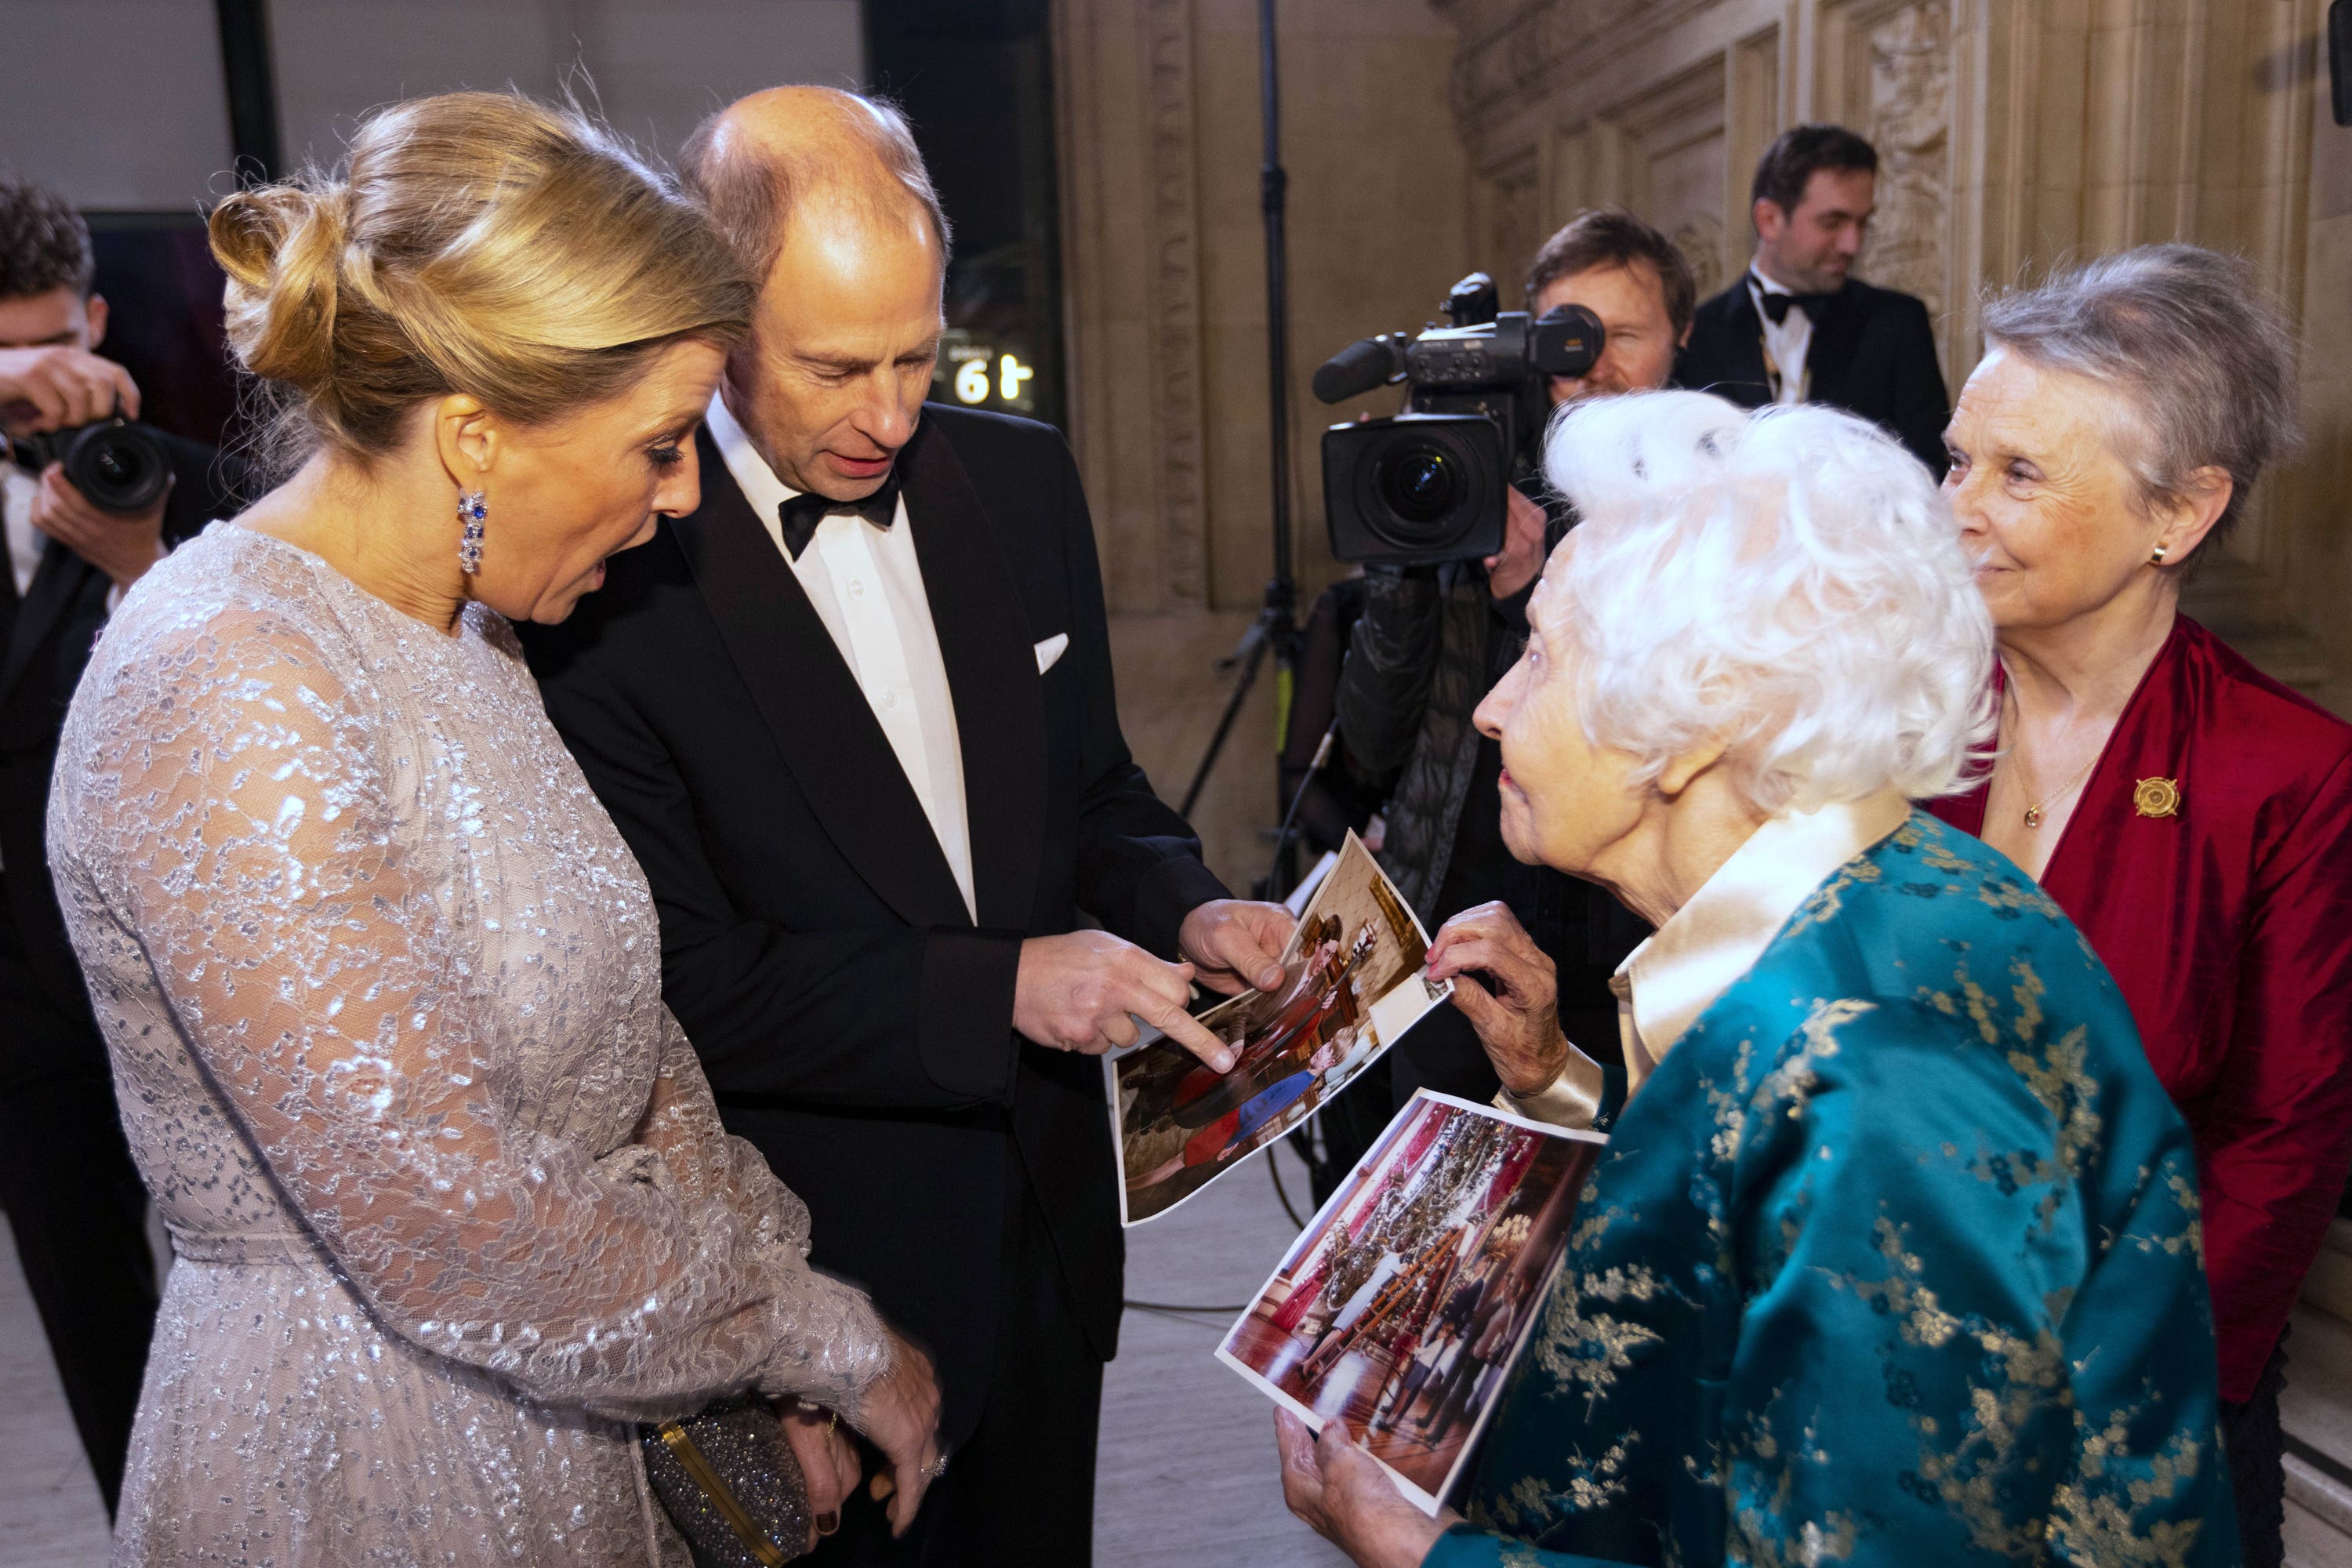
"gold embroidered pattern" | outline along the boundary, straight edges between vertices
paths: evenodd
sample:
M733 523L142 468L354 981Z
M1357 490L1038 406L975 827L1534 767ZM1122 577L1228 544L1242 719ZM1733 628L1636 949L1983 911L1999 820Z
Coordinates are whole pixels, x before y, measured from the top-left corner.
M1832 877L1804 900L1781 934L1783 940L1813 925L1827 923L1842 910L1843 892L1853 887L1877 883L1883 877L1882 868L1866 855L1845 862Z
M1816 1000L1799 1031L1800 1047L1777 1064L1762 1079L1751 1100L1751 1107L1760 1112L1769 1107L1793 1120L1801 1117L1819 1082L1814 1063L1838 1055L1837 1030L1853 1019L1875 1010L1876 1003L1858 998Z
M2053 1544L2066 1552L2071 1561L2126 1568L2185 1568L2201 1528L2196 1520L2159 1521L2144 1534L2132 1523L2135 1511L2148 1502L2173 1497L2184 1482L2197 1476L2204 1456L2201 1445L2184 1435L2178 1436L2150 1459L2148 1479L2129 1482L2119 1498L2113 1488L2090 1484L2103 1476L2107 1453L2127 1447L2128 1422L2137 1411L2119 1410L2105 1429L2082 1440L2079 1480L2058 1488L2053 1497L2050 1532ZM2086 1426L2078 1415L2078 1429Z
M1540 1536L1567 1512L1587 1510L1622 1500L1628 1489L1622 1476L1631 1445L1639 1441L1638 1435L1631 1435L1612 1445L1598 1459L1588 1459L1580 1449L1571 1450L1566 1458L1571 1473L1563 1484L1555 1488L1538 1476L1523 1476L1503 1495L1494 1499L1488 1511L1494 1521L1525 1535Z
M1627 1300L1647 1303L1666 1290L1649 1268L1630 1265L1611 1268L1581 1281L1580 1288L1554 1289L1548 1304L1542 1332L1535 1347L1538 1365L1562 1388L1580 1387L1596 1400L1615 1385L1619 1373L1633 1365L1633 1352L1640 1346L1662 1342L1662 1335L1646 1324L1623 1321L1605 1313L1586 1314L1581 1305L1586 1297L1601 1303Z
M2001 1494L2012 1482L2018 1455L2038 1414L2052 1405L2071 1405L2064 1347L2052 1320L2036 1325L2031 1338L1983 1320L1953 1314L1922 1279L1926 1265L1904 1244L1903 1228L1882 1213L1874 1226L1879 1251L1890 1267L1888 1278L1875 1282L1834 1276L1832 1282L1881 1306L1900 1323L1899 1337L1907 1344L1939 1351L1963 1334L1976 1342L1999 1374L1970 1378L1968 1407L1960 1429L1947 1433L1934 1417L1914 1416L1911 1422L1921 1442L1915 1468L1918 1476L1968 1528L1974 1546L1980 1551L2008 1556L2032 1556L2043 1534L2040 1519L2012 1525Z

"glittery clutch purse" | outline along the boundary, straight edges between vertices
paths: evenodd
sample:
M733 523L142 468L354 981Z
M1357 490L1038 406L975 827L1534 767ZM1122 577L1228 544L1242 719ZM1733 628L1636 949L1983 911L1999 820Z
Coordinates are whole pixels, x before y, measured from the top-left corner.
M692 1417L643 1427L641 1440L649 1483L678 1529L695 1549L698 1562L725 1568L773 1568L806 1552L811 1520L804 1477L785 1436L782 1423L764 1400L753 1397L716 1403Z

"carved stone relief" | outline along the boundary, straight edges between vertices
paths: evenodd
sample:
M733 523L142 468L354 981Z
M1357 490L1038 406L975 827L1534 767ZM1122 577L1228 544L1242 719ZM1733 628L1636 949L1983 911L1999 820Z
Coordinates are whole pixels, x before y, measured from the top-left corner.
M1867 51L1868 110L1863 130L1881 155L1877 208L1863 271L1879 285L1915 294L1926 301L1932 316L1941 319L1948 293L1947 245L1949 229L1951 80L1950 13L1947 0L1927 0L1874 20L1855 42Z
M1726 286L1728 275L1725 261L1723 223L1719 216L1709 213L1696 213L1685 219L1670 236L1689 263L1699 300L1707 299Z
M1704 289L1726 274L1724 199L1726 155L1726 77L1719 56L1689 71L1648 87L1618 112L1632 143L1625 188L1618 198L1677 240Z
M1207 566L1198 196L1195 162L1192 0L1146 0L1141 18L1148 106L1150 339L1160 407L1155 421L1157 487L1167 535L1169 597L1177 605L1199 605L1207 603Z
M1606 96L1604 66L1611 58L1668 34L1676 26L1720 4L1720 0L1431 0L1433 7L1455 22L1462 38L1454 63L1450 100L1475 163L1485 168L1515 154L1500 133L1529 100L1559 93Z
M1528 162L1494 186L1482 234L1483 249L1477 263L1496 279L1506 308L1523 308L1522 287L1526 267L1544 238L1541 192L1534 164Z

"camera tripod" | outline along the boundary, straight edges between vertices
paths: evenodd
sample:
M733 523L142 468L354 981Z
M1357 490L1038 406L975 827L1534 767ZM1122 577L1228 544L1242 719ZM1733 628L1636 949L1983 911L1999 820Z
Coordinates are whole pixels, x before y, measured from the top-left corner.
M1286 229L1286 174L1281 163L1275 0L1259 0L1262 129L1261 206L1265 236L1268 322L1268 380L1272 502L1273 575L1266 585L1259 613L1230 655L1216 663L1219 672L1239 668L1237 681L1181 801L1179 812L1189 819L1269 652L1275 659L1277 748L1289 716L1301 633L1297 622L1292 541ZM1278 845L1267 890L1277 898L1288 886L1289 846L1286 834Z

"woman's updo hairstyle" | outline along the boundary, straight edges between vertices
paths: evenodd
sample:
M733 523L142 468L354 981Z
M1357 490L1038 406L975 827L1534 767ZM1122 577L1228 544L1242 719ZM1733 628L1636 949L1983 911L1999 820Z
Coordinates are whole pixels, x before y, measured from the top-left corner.
M212 213L210 247L226 272L226 337L243 367L268 384L265 458L283 472L323 445L363 463L396 444L406 412L424 400L463 392L501 416L527 424L546 422L614 395L669 341L687 334L732 348L748 333L753 285L698 207L610 132L579 112L507 93L457 92L403 102L375 112L361 127L341 168L235 194Z

